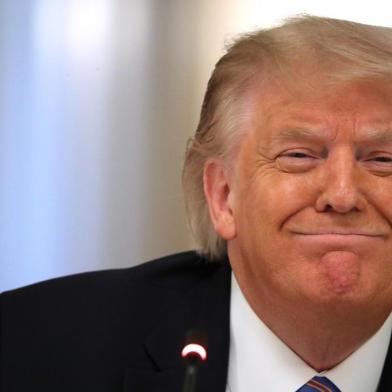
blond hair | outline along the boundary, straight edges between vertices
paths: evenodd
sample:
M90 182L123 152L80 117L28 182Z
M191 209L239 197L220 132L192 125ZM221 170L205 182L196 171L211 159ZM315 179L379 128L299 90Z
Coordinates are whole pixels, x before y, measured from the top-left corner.
M226 242L216 234L210 219L208 206L203 189L203 172L206 159L213 157L228 160L233 160L242 135L240 130L243 113L241 106L245 94L257 78L266 79L273 77L289 83L295 81L302 85L307 84L307 77L320 75L328 83L341 83L358 80L392 79L392 28L373 26L347 21L305 15L287 19L284 24L274 28L260 30L243 35L227 48L227 52L217 63L208 84L202 107L199 123L194 136L188 143L183 171L183 186L189 223L197 244L198 251L213 259L220 259L226 252ZM300 64L306 64L306 74L301 73L303 69Z

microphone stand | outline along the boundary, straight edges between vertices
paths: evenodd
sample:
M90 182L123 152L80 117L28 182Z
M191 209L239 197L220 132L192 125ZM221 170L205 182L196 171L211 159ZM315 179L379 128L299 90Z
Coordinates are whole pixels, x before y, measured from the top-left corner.
M190 363L186 366L185 375L185 379L184 383L183 392L195 392L196 382L197 378L198 370L200 363L198 364L194 364Z

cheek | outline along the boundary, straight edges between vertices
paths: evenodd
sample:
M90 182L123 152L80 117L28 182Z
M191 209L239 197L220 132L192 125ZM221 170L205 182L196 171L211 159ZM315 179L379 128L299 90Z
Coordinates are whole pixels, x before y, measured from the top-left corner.
M366 192L364 192L368 203L372 205L377 211L381 215L392 225L392 178L375 178L367 184Z
M278 227L291 216L306 207L314 203L315 193L311 181L305 176L296 176L280 173L276 176L257 181L253 181L252 185L247 188L244 194L243 202L243 206L249 219L257 221L261 225L274 225Z

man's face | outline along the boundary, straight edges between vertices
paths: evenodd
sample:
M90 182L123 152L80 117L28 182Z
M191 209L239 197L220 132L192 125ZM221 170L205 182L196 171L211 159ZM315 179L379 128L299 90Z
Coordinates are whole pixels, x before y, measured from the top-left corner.
M382 304L388 310L392 302L392 91L380 85L354 84L313 96L294 95L282 90L260 96L253 94L253 114L241 146L230 188L230 209L233 215L234 234L228 242L229 257L240 284L259 295L264 295L272 301L277 298L289 301L293 299L315 303L345 303L369 306Z

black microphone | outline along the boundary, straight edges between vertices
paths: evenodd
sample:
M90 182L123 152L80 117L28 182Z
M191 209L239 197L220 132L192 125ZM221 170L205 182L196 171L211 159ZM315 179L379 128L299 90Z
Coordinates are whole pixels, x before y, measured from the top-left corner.
M194 392L196 387L197 375L199 367L207 358L206 340L206 334L202 331L196 329L192 329L187 333L184 347L181 353L181 355L184 360L186 366L185 373L185 378L184 383L183 392Z

